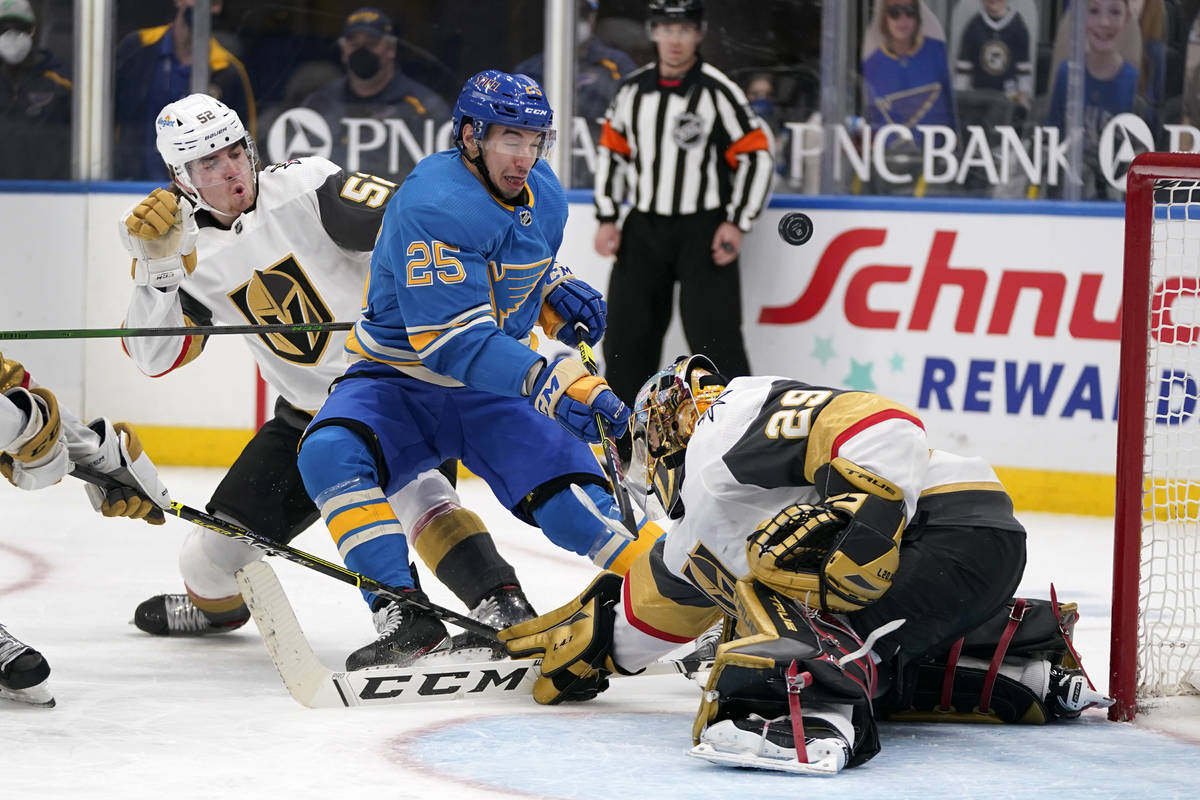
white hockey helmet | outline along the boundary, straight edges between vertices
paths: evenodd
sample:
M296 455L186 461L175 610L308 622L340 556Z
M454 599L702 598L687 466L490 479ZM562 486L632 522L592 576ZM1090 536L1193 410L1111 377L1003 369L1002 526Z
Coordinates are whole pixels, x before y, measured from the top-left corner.
M193 161L239 142L243 142L251 172L257 174L257 153L253 139L247 131L237 113L220 101L208 95L197 93L168 104L160 112L155 121L157 149L168 167L175 182L200 206L211 209L200 197L197 184L187 167Z

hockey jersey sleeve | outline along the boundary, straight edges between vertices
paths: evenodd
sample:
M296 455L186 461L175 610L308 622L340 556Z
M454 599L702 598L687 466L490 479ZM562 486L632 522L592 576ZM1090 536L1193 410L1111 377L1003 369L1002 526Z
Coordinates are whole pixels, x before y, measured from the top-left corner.
M746 410L742 432L720 459L734 483L727 486L718 481L708 489L732 496L744 490L812 487L822 500L851 490L878 493L897 501L896 511L911 519L928 470L929 446L921 420L910 410L876 394L812 386L787 379L777 379L760 394L742 393L754 406ZM723 398L739 413L737 391ZM730 382L734 390L746 378Z
M181 288L164 291L145 286L135 286L123 326L127 328L204 326L212 323L212 312ZM197 335L164 337L127 337L122 339L122 347L143 373L151 377L159 377L197 358L203 349L208 337Z
M732 171L730 199L726 207L726 220L748 233L753 221L766 205L774 171L773 142L769 129L753 111L740 87L717 70L708 73L717 82L713 95L717 112L716 125L720 133L721 155Z
M367 252L374 248L387 204L395 194L397 184L383 178L361 172L348 173L341 169L329 176L316 191L319 215L324 229L335 243L348 250Z
M519 340L505 332L497 323L488 275L489 265L479 244L480 232L471 229L471 222L448 213L430 202L408 208L385 242L381 237L377 250L382 249L391 269L397 303L403 313L409 343L424 365L435 372L455 378L470 387L502 395L518 397L528 394L527 380L534 367L544 359ZM532 303L541 297L536 291L531 291ZM372 281L377 277L373 266Z
M632 155L629 133L633 102L636 92L636 84L627 79L618 89L606 112L597 149L597 155L594 179L594 201L597 219L601 222L616 222L624 194L624 171Z

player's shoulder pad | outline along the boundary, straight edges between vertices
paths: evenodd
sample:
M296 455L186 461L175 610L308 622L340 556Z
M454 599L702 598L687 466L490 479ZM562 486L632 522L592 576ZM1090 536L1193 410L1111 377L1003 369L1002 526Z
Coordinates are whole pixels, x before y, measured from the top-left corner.
M478 180L461 163L457 151L443 151L423 159L401 185L385 225L385 234L398 225L404 236L438 240L459 247L487 252L492 249L493 240L506 230L510 213L496 202Z
M297 194L317 190L330 176L340 171L340 167L327 159L319 156L309 156L272 164L265 166L259 176L259 193Z

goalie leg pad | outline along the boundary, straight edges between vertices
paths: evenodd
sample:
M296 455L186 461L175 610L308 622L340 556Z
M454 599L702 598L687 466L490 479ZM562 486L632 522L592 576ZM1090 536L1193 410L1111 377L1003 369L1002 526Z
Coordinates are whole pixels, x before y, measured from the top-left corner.
M880 750L870 701L878 683L875 666L866 653L848 661L843 657L861 649L862 643L850 629L760 583L741 581L736 586L738 617L734 639L720 646L693 726L693 742L700 745L705 729L723 720L744 720L755 716L768 720L790 717L793 705L792 694L798 694L805 726L809 721L805 709L841 704L850 708L849 767L866 762ZM808 674L806 679L798 683L789 679L788 669Z

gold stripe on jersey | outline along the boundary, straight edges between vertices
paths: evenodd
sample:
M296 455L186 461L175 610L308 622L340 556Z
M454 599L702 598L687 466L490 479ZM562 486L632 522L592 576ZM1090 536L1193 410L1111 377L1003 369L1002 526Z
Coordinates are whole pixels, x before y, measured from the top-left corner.
M22 364L14 360L6 358L0 353L0 393L6 392L14 388L22 386L26 379L26 372Z
M685 640L694 639L714 624L723 614L721 607L709 605L689 605L667 596L671 583L686 585L668 572L661 559L652 557L659 549L648 550L633 562L626 577L627 605L626 614L643 625L668 636ZM666 578L661 587L657 575L659 569Z
M921 497L965 491L989 491L1006 492L1004 486L998 482L977 482L950 483L928 488L921 492Z
M199 357L203 350L207 340L206 336L191 335L187 339L187 346L184 352L172 369L174 369L187 364ZM186 316L184 318L185 325L189 327L197 327L196 323L190 318Z
M871 417L892 413L899 418L908 417L919 422L919 416L906 407L878 395L862 392L847 392L835 396L818 412L809 432L804 471L805 477L812 482L818 469L833 460L835 447L840 445L839 437L854 431L855 426L868 424Z

